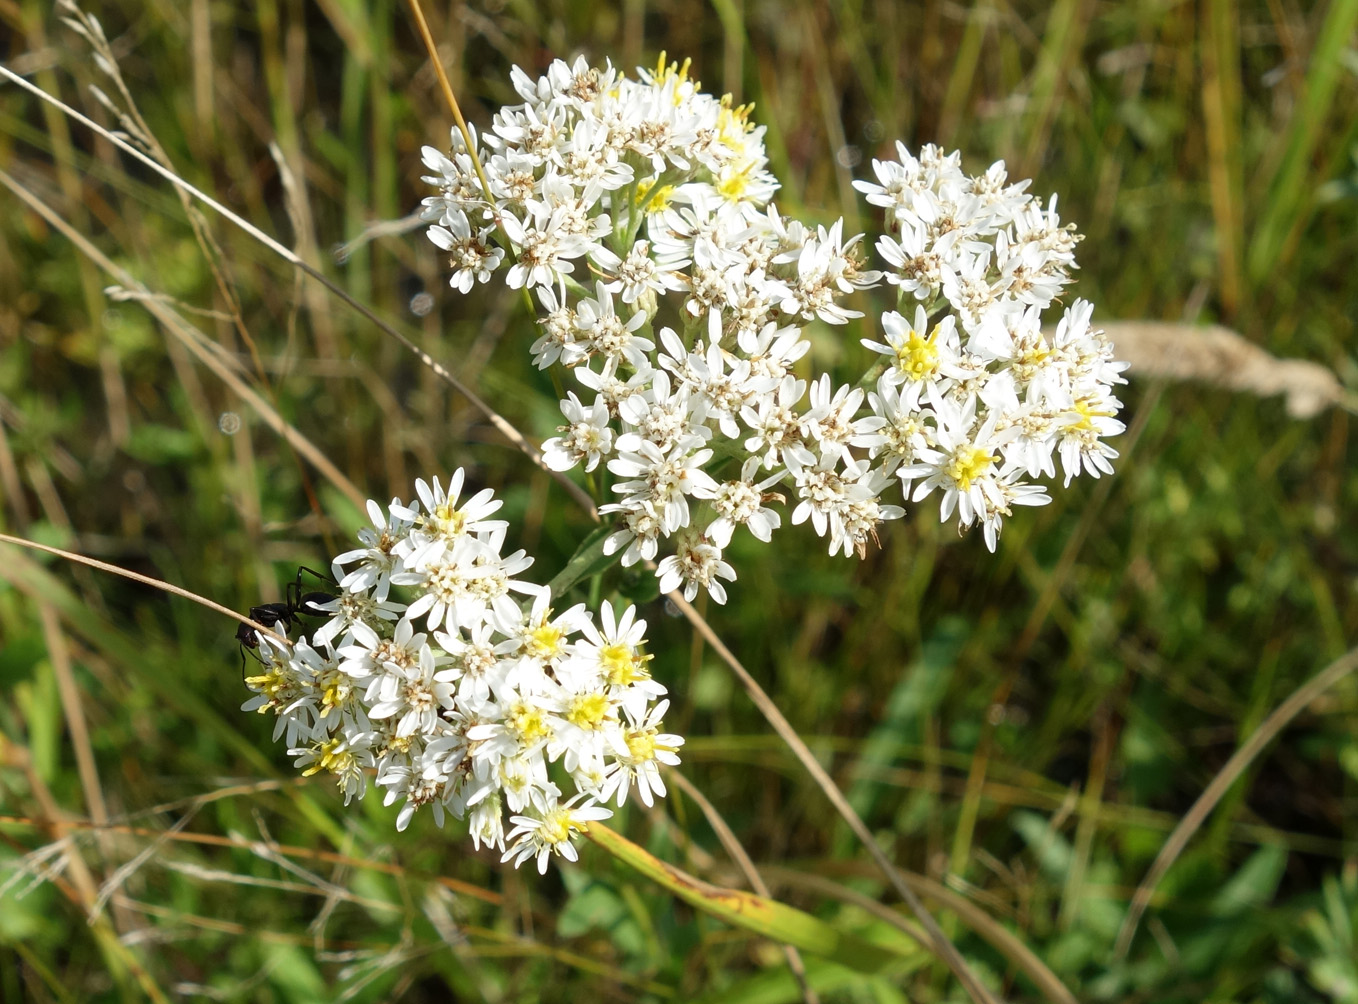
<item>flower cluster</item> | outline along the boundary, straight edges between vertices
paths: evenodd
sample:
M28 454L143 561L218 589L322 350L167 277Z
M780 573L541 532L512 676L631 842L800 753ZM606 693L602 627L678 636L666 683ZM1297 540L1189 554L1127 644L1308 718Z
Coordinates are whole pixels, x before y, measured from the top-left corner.
M390 803L402 802L396 827L404 829L417 809L428 804L440 826L446 812L468 819L473 842L488 844L517 865L534 857L541 872L552 852L574 861L572 838L589 821L612 815L603 802L623 803L633 789L647 806L666 791L659 766L677 764L681 737L663 732L664 687L652 678L643 648L646 622L604 603L597 622L582 603L556 614L549 590L515 578L533 562L521 551L502 554L507 523L490 517L502 506L488 488L461 501L464 474L458 469L448 487L417 481L417 502L367 503L372 526L359 531L360 547L335 556L332 567L340 592L324 603L312 598L303 613L321 612L326 621L309 635L287 645L259 636L260 672L245 681L255 695L242 708L277 715L275 739L283 738L305 774L330 771L348 800L365 795L370 772Z
M1040 318L1071 278L1078 235L1007 176L1002 162L973 177L935 147L873 165L878 183L855 182L869 202L886 210L887 233L875 245L887 269L867 269L860 235L845 238L842 222L813 228L783 216L769 201L777 190L750 108L710 96L665 57L634 81L612 69L557 61L536 81L516 68L512 80L523 103L501 109L475 158L455 132L449 156L427 147L423 157L440 194L424 200L430 240L450 253L453 286L464 291L503 268L508 285L536 290L542 334L530 348L537 367L566 367L578 385L560 403L565 422L543 446L545 462L555 470L603 470L616 530L605 546L626 565L657 559L661 589L706 590L719 603L736 572L722 555L740 525L763 542L784 522L778 507L791 503L790 523L809 522L833 552L864 555L881 524L905 513L882 497L895 482L912 502L939 490L942 519L980 527L990 550L1013 507L1050 501L1036 477L1054 477L1058 452L1066 477L1107 472L1116 453L1103 439L1122 431L1113 385L1122 381L1108 341L1090 327L1091 306L1076 300L1050 335ZM886 280L899 307L875 317L882 335L862 342L884 358L850 384L808 370L807 324L843 325L863 316L847 299Z

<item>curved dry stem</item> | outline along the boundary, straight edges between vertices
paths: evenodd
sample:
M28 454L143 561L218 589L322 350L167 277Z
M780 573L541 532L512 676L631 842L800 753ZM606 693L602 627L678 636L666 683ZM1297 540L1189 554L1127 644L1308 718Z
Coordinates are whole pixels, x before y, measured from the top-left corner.
M477 151L455 95L438 55L436 45L426 20L419 0L408 0L411 11L442 90L444 98L452 113L482 188L483 194L488 195L491 190Z
M0 64L0 76L18 85L92 130L179 188L211 207L254 239L314 280L415 356L441 379L459 393L491 423L506 439L562 485L567 492L598 519L594 502L586 492L562 473L551 470L543 461L541 451L531 443L509 422L435 359L372 310L295 253L225 206L96 122Z
M316 281L415 356L462 395L535 464L555 478L595 521L600 520L597 508L587 493L563 474L546 468L540 451L499 414L422 349L367 307L279 242L93 120L1 65L0 76L23 88L94 131L184 191L208 205L280 257ZM848 801L773 702L697 611L676 592L670 598L738 677L756 706L788 745L868 851L875 863L928 931L935 953L947 964L977 1004L994 1004L994 1000L913 892L904 883ZM187 596L248 622L239 615L186 592ZM173 591L178 588L150 580ZM112 565L105 569L125 573Z
M1221 769L1168 838L1133 897L1119 932L1115 947L1115 959L1126 957L1140 920L1161 880L1223 796L1262 750L1308 705L1358 666L1358 647L1337 659L1297 690L1265 719Z
M136 294L136 300L195 356L225 383L301 456L305 458L361 510L366 496L302 433L282 418L278 411L251 388L239 374L235 365L215 343L125 270L112 261L49 206L1 169L0 182L48 223L74 244L76 248L127 290Z
M950 911L1027 976L1053 1004L1078 1004L1076 997L1038 956L1020 939L992 917L983 908L939 882L913 872L900 870L903 880L920 895L934 901ZM924 938L923 932L891 908L826 876L780 866L767 866L762 870L777 884L785 884L820 893L860 907L917 939Z
M280 644L287 646L291 644L287 639L250 618L202 596L176 585L76 553L6 534L0 533L0 543L7 543L47 553L106 572L148 585L189 600L251 627L261 634L268 636Z
M756 706L790 748L868 852L879 869L928 933L931 949L949 968L977 1004L995 1004L995 998L981 982L916 895L904 881L842 792L768 695L693 606L677 591L666 594L737 677Z
M772 893L742 845L721 815L701 791L681 773L676 770L671 773L671 778L677 788L690 798L700 809L725 849L755 892L764 897L772 898ZM798 948L790 944L783 944L783 948L789 967L800 987L803 999L808 1004L817 1004L818 997L808 981L805 965Z
M89 820L61 819L61 825L69 830L77 829L127 835L154 839L163 836L171 842L183 842L207 846L244 849L256 853L256 847L265 847L273 853L295 858L367 870L400 877L416 874L398 864L298 846L250 841L238 835L228 836L187 831L169 831L117 823L98 825ZM500 894L463 881L443 876L426 876L441 886L459 894L466 895L495 906L503 904L503 898ZM0 815L0 824L45 827L49 821L24 816Z

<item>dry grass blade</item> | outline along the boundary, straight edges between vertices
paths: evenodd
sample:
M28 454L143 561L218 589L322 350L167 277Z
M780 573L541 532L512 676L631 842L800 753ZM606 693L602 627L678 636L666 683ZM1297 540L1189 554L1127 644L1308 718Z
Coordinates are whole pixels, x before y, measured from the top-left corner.
M419 0L409 0L409 6L437 77L445 100L452 113L484 192L489 193L491 189L480 160L479 155L458 103L454 92L438 57L437 48Z
M258 856L260 844L237 835L227 836L187 831L169 831L119 824L98 826L87 820L65 819L60 823L65 829L102 830L112 833L155 839L163 837L172 842L184 842L207 846L243 849ZM269 853L372 871L394 876L410 876L415 873L395 864L304 847L272 843L268 845ZM472 884L444 876L419 876L428 878L450 891L496 906L503 904L503 897L499 894ZM47 821L18 816L0 816L0 824L46 827Z
M916 895L905 882L843 793L769 696L724 643L698 611L677 591L666 595L703 636L706 641L734 673L756 706L794 753L800 762L867 850L878 868L929 934L929 946L949 968L977 1004L995 1004L995 998L978 978Z
M1170 322L1128 321L1103 323L1102 328L1114 344L1116 357L1129 362L1131 374L1177 381L1199 381L1261 396L1285 395L1287 412L1295 419L1309 419L1331 405L1358 411L1354 395L1346 390L1331 369L1307 360L1277 358L1228 328L1216 325L1201 326Z
M1048 966L1020 939L999 923L981 907L945 886L922 875L902 870L902 878L919 894L933 900L957 915L964 923L989 943L1037 986L1047 1000L1056 1004L1077 1004L1077 999ZM829 896L859 907L892 924L912 937L923 940L923 932L891 908L828 877L786 867L768 866L763 870L775 883L797 887Z
M289 645L288 640L248 617L179 586L72 552L1 533L0 542L11 544L55 555L65 559L151 586L192 601L246 625L284 645Z
M1161 880L1219 801L1255 758L1296 716L1338 681L1358 667L1358 647L1333 662L1295 692L1267 717L1227 762L1170 835L1133 897L1118 935L1114 951L1117 958L1125 957L1139 922Z
M933 947L978 1004L989 1004L993 998L908 887L902 883L862 822L829 776L823 770L787 720L696 610L677 593L669 593L669 597L734 671L760 710L791 747L876 861L898 892L929 930ZM440 63L419 0L410 0L410 6L439 78L446 100L456 119L485 190L489 190L453 92ZM810 992L803 974L794 967L805 994ZM595 521L600 518L592 502L586 507Z
M66 237L87 257L119 282L122 287L135 293L136 299L202 362L248 404L266 423L361 509L366 498L347 477L308 439L290 424L240 377L232 361L222 353L219 347L123 269L109 259L86 238L37 197L4 172L0 170L0 182Z
M0 765L17 767L24 771L31 790L45 817L38 824L51 835L65 858L72 876L71 883L52 874L51 880L85 915L110 967L111 974L124 990L131 990L125 984L127 975L136 981L146 998L161 1004L168 1004L168 999L129 945L119 938L106 918L96 912L93 906L97 892L92 876L69 836L71 830L80 825L65 818L51 792L34 766L29 750L10 741L0 734Z
M543 463L541 451L533 445L509 422L440 363L371 309L286 247L222 204L149 157L117 135L0 64L0 76L13 82L92 130L175 185L211 207L254 239L317 282L389 337L394 339L460 394L490 422L506 439L563 486L568 493L597 518L594 502L585 491L562 473L553 471Z
M675 786L697 804L729 855L756 893L772 899L772 893L742 845L721 815L701 791L681 773L675 771L670 775ZM786 943L783 948L789 967L800 987L803 999L808 1004L817 1004L818 997L808 981L805 965L797 948Z

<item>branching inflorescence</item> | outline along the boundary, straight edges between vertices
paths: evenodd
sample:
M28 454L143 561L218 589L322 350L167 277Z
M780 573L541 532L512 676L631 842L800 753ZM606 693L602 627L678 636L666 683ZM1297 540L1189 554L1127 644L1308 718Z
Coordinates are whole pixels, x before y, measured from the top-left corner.
M549 468L613 475L601 514L615 522L602 550L626 566L656 559L660 589L723 601L736 573L723 554L740 527L766 543L784 521L809 522L834 553L864 555L880 524L905 514L883 496L898 481L903 502L939 493L942 519L979 527L991 551L1013 506L1050 502L1038 478L1111 472L1121 367L1080 299L1046 332L1041 316L1071 280L1078 235L996 164L974 177L935 146L872 164L877 181L854 184L886 217L876 248L886 269L867 269L861 235L845 238L842 221L812 228L782 215L770 201L777 190L750 107L712 97L665 57L632 80L612 68L557 61L536 81L515 67L512 81L524 103L502 108L472 154L456 130L449 153L423 149L437 194L423 201L431 240L448 254L452 287L464 293L502 271L507 285L537 294L542 332L530 349L538 368L565 368L577 384L560 403L565 421L542 447ZM533 562L522 551L502 555L506 529L488 489L459 504L461 470L447 489L419 481L417 503L371 504L360 547L333 559L340 592L323 627L288 648L261 638L262 672L247 681L257 696L244 707L278 714L278 730L306 772L333 771L347 797L363 794L371 770L403 828L419 806L470 818L471 835L514 862L576 856L571 837L634 789L646 804L665 792L659 765L677 763L682 738L663 732L664 688L652 678L642 648L645 623L604 603L596 620L582 603L556 615L549 590L515 578ZM880 359L853 385L811 370L804 328L817 321L840 327L863 313L847 305L856 292L884 284L894 287L898 308L877 317L881 337L861 340Z
M372 526L359 531L360 547L334 557L340 594L324 605L329 620L311 635L286 646L260 636L261 671L246 680L255 695L243 708L277 715L275 739L284 738L305 774L331 771L348 800L365 794L371 770L388 803L403 802L396 825L403 830L418 807L428 805L441 826L446 811L468 819L474 843L490 845L516 864L535 857L541 871L553 851L574 861L572 838L588 821L612 815L598 801L623 803L633 788L647 806L666 791L658 766L677 764L682 738L662 732L665 688L652 678L643 648L646 623L630 607L619 613L605 602L597 623L582 603L555 614L549 589L516 578L533 563L522 550L502 555L507 523L490 517L502 506L488 488L460 501L465 474L458 469L448 487L417 481L417 502L367 503ZM548 765L560 765L554 781Z
M750 107L715 98L665 58L634 81L612 69L558 61L537 81L515 68L512 80L524 103L502 108L479 143L487 192L458 132L449 156L426 146L423 158L440 193L424 202L431 240L450 254L453 287L465 291L503 268L509 286L534 288L542 307L542 335L531 348L538 367L564 366L579 386L560 403L565 422L543 446L547 463L557 470L607 467L615 500L600 509L619 523L607 547L627 565L669 551L658 567L662 589L706 590L720 603L735 572L722 555L739 525L764 542L782 524L780 484L796 494L790 522L810 522L834 552L863 555L879 524L905 513L882 496L895 480L912 501L939 492L943 520L956 516L961 530L979 524L991 550L1012 507L1050 501L1036 477L1055 477L1058 454L1066 478L1111 472L1112 449L1103 439L1122 430L1112 386L1121 381L1110 343L1090 327L1091 305L1077 299L1049 335L1040 317L1071 279L1078 234L1027 192L1028 182L1009 183L1002 162L977 177L963 173L959 156L926 146L917 158L898 144L899 160L872 163L877 180L854 185L886 213L886 232L876 244L886 270L866 269L860 236L845 238L842 221L815 229L781 215L769 201L777 190ZM862 341L883 358L854 386L806 371L804 327L816 320L837 326L863 314L846 306L853 293L884 281L895 287L901 310L880 315L881 338Z

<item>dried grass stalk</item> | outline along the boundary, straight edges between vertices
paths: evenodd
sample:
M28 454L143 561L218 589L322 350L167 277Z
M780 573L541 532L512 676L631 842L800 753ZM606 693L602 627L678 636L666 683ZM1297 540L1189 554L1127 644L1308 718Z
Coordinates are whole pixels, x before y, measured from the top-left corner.
M1296 419L1311 418L1332 405L1355 410L1355 396L1348 392L1331 369L1311 361L1277 358L1233 331L1218 325L1199 326L1173 322L1121 321L1101 325L1116 347L1116 357L1129 362L1131 375L1182 381L1198 381L1262 396L1285 395L1287 414Z

